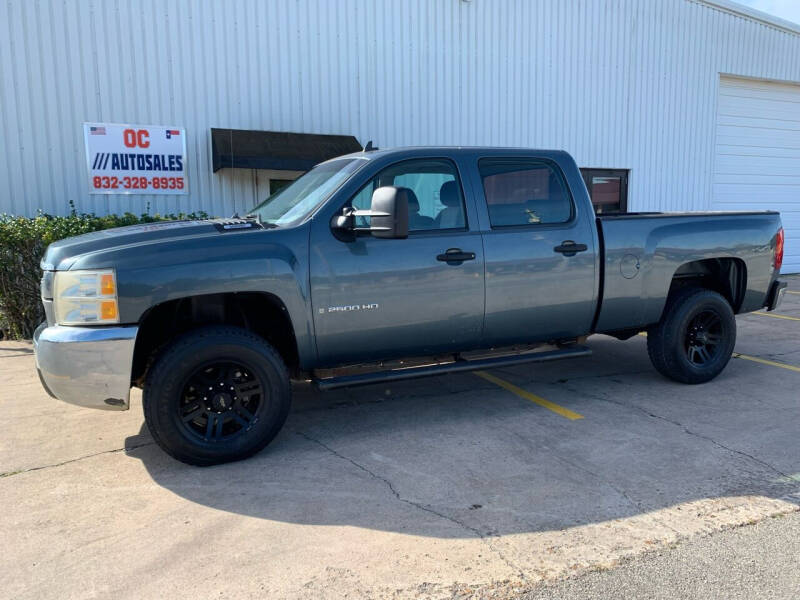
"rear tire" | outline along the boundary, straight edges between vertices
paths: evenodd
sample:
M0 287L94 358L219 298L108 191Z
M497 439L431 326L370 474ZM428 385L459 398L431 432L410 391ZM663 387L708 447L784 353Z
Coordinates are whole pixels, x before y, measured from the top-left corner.
M163 450L178 460L192 465L205 466L244 459L263 449L277 434L285 422L291 403L291 389L287 369L278 353L263 339L244 329L219 326L194 330L177 339L158 357L148 372L143 391L143 404L145 420L154 439Z
M726 366L732 355L736 339L736 323L732 308L725 298L716 292L706 289L688 288L677 293L670 299L660 322L648 330L647 344L649 357L656 370L666 377L682 383L697 384L706 382L717 376Z

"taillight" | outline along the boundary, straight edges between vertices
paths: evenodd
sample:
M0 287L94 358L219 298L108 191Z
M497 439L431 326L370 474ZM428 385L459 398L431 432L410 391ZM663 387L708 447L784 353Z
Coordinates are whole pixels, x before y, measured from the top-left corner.
M774 260L773 262L775 270L779 270L781 268L784 254L784 229L780 228L777 234L776 239L774 254Z

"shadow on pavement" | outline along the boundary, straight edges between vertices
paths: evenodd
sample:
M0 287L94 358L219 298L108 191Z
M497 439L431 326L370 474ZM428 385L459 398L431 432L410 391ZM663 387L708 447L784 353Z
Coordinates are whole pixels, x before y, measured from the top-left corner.
M787 498L799 487L794 479L800 447L791 385L767 403L752 396L775 382L749 366L732 365L717 381L701 386L684 386L668 382L649 370L640 348L602 340L604 355L548 367L540 379L533 381L530 367L494 372L585 415L584 419L572 422L490 384L470 373L395 384L390 391L379 386L319 394L306 385L296 385L293 409L283 431L267 449L247 461L208 468L189 467L171 459L153 444L132 451L158 484L191 501L233 513L292 523L322 525L345 525L444 538L499 535L559 529L635 515L702 498L750 495ZM624 363L629 375L598 375L569 379L571 373L618 373ZM127 439L126 447L138 445L150 437L143 425L142 433Z
M0 358L16 356L29 356L33 354L33 348L24 342L12 342L0 340Z

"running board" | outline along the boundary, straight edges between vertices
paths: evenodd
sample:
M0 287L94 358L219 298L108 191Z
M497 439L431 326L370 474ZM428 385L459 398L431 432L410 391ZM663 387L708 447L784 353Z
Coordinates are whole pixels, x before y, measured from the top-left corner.
M452 362L395 369L352 375L346 375L323 378L316 378L312 380L320 390L325 391L343 387L357 386L403 380L451 373L511 366L525 363L538 362L544 362L569 358L577 358L591 355L592 351L586 346L573 346L549 351L522 353L513 355L469 360L461 358Z

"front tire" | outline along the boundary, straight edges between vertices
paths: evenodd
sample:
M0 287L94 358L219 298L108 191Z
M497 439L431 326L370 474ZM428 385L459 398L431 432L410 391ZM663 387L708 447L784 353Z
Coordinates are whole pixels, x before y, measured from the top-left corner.
M725 298L716 292L706 289L688 288L677 293L670 299L660 322L648 330L648 353L654 367L663 375L680 383L695 384L707 382L717 376L726 366L732 355L736 339L736 323L732 308Z
M143 404L145 420L154 439L163 450L178 460L192 465L205 466L244 459L263 449L277 434L285 422L291 402L291 389L287 369L280 356L265 340L246 330L233 327L207 327L189 332L176 340L160 355L148 372L143 390Z

